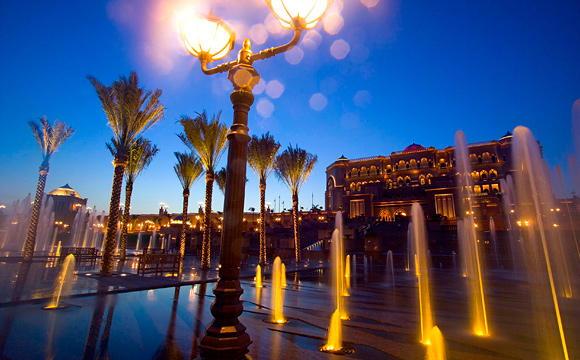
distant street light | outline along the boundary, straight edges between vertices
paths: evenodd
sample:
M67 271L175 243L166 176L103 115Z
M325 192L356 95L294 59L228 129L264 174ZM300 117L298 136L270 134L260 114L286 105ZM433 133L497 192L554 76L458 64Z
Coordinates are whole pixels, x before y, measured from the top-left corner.
M229 143L224 208L223 230L220 251L219 279L213 291L215 299L211 307L214 320L207 330L200 344L202 358L238 359L245 358L252 340L238 319L244 308L239 298L243 292L239 280L242 245L243 211L246 179L248 132L248 113L254 100L252 89L259 81L260 76L253 66L254 61L269 58L292 49L299 41L302 31L315 27L322 17L330 4L330 0L266 0L267 5L284 28L294 30L294 37L286 44L252 54L250 39L245 40L236 60L224 63L212 68L207 67L208 63L224 58L234 46L235 34L232 28L223 20L213 15L213 10L209 15L196 17L182 24L181 33L186 49L200 60L202 70L206 75L228 72L228 79L232 82L234 89L230 96L234 111L233 121L228 138Z

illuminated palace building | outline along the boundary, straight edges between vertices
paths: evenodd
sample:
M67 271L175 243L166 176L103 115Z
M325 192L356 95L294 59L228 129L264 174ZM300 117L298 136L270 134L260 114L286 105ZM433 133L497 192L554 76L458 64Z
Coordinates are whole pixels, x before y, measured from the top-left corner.
M351 218L368 218L372 217L385 221L393 221L410 213L411 205L416 202L421 204L427 217L432 220L439 219L444 222L452 222L457 219L458 199L456 193L456 179L457 171L454 154L454 148L450 146L444 149L426 148L417 144L411 144L402 151L392 152L390 156L377 156L351 160L343 156L327 167L326 210L332 211L343 210ZM487 141L468 145L472 173L475 215L482 220L490 218L502 219L502 215L500 179L504 179L512 170L510 159L512 134L509 132L498 140Z

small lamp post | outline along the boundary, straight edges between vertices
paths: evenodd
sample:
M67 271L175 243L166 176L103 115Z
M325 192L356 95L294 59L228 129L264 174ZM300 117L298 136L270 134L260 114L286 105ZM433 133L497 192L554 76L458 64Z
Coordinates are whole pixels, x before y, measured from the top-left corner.
M227 163L223 229L220 251L219 279L213 291L215 299L211 306L211 311L214 318L200 344L202 358L237 359L246 357L251 340L238 318L243 313L243 306L239 298L243 292L239 280L242 245L242 232L247 160L247 145L250 139L248 132L248 113L254 100L252 89L259 81L260 76L253 66L254 61L269 58L289 50L297 44L303 31L315 27L329 7L331 0L266 0L267 5L284 28L294 30L294 36L287 44L261 51L254 55L250 48L251 44L249 39L245 40L236 60L224 63L212 68L207 67L208 63L224 58L234 46L235 34L231 27L223 20L213 15L213 10L209 15L196 17L181 25L181 35L186 49L200 60L202 71L208 75L227 72L234 89L230 95L234 111L233 121L228 138L229 146Z

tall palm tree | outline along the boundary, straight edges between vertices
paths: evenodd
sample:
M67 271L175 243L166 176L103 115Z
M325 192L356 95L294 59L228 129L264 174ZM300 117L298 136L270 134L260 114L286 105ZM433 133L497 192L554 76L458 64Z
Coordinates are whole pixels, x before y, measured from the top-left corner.
M49 162L52 156L57 150L75 131L64 123L57 120L51 126L45 116L39 119L40 123L32 121L28 122L42 152L42 156L43 160L39 169L39 177L35 199L30 222L28 234L26 239L24 251L24 260L28 261L31 260L34 252L39 214L44 194L44 190L47 176L49 172Z
M295 252L296 262L300 262L300 242L299 231L298 198L299 191L311 172L317 160L317 156L310 153L298 147L294 148L290 145L284 152L276 157L276 165L275 170L277 177L290 189L292 196L293 221L294 229Z
M196 153L205 170L206 178L205 205L201 268L204 269L210 269L211 224L211 207L215 169L219 161L227 148L227 138L228 130L226 126L220 122L220 118L221 112L213 116L210 121L205 110L194 118L183 116L180 122L184 129L184 133L178 134L179 138L194 152Z
M162 92L159 88L152 92L139 87L137 73L131 72L128 78L122 76L110 86L105 86L92 76L87 76L96 91L113 133L111 145L114 149L114 173L104 251L100 269L100 275L109 276L113 273L116 229L119 218L119 206L124 172L129 159L130 149L134 142L140 138L153 124L163 118L165 108L159 100Z
M183 201L182 226L180 240L180 253L182 260L185 254L186 226L188 210L188 201L191 186L200 178L203 172L203 166L194 154L183 153L175 152L174 154L177 159L177 164L174 165L174 170L183 188Z
M268 132L260 138L254 135L248 145L248 163L259 179L260 199L260 240L259 263L263 265L267 262L266 255L266 209L265 205L266 187L266 180L270 173L274 170L275 166L276 154L281 146Z
M156 145L152 144L148 139L140 138L134 142L129 151L128 163L125 169L125 177L126 181L125 186L125 202L121 237L120 242L120 249L119 260L126 260L127 227L130 220L130 206L132 193L135 180L141 173L151 162L159 150ZM110 143L106 145L115 157L115 149Z

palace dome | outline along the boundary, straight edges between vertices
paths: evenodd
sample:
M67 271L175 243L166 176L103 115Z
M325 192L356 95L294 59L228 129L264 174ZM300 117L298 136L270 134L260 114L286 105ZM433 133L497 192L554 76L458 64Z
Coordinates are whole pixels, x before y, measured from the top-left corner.
M406 147L403 152L410 152L415 151L426 150L423 146L418 144L412 143L412 144Z
M79 194L67 184L65 185L60 187L49 192L48 195L65 196L72 196L77 198L81 198Z

